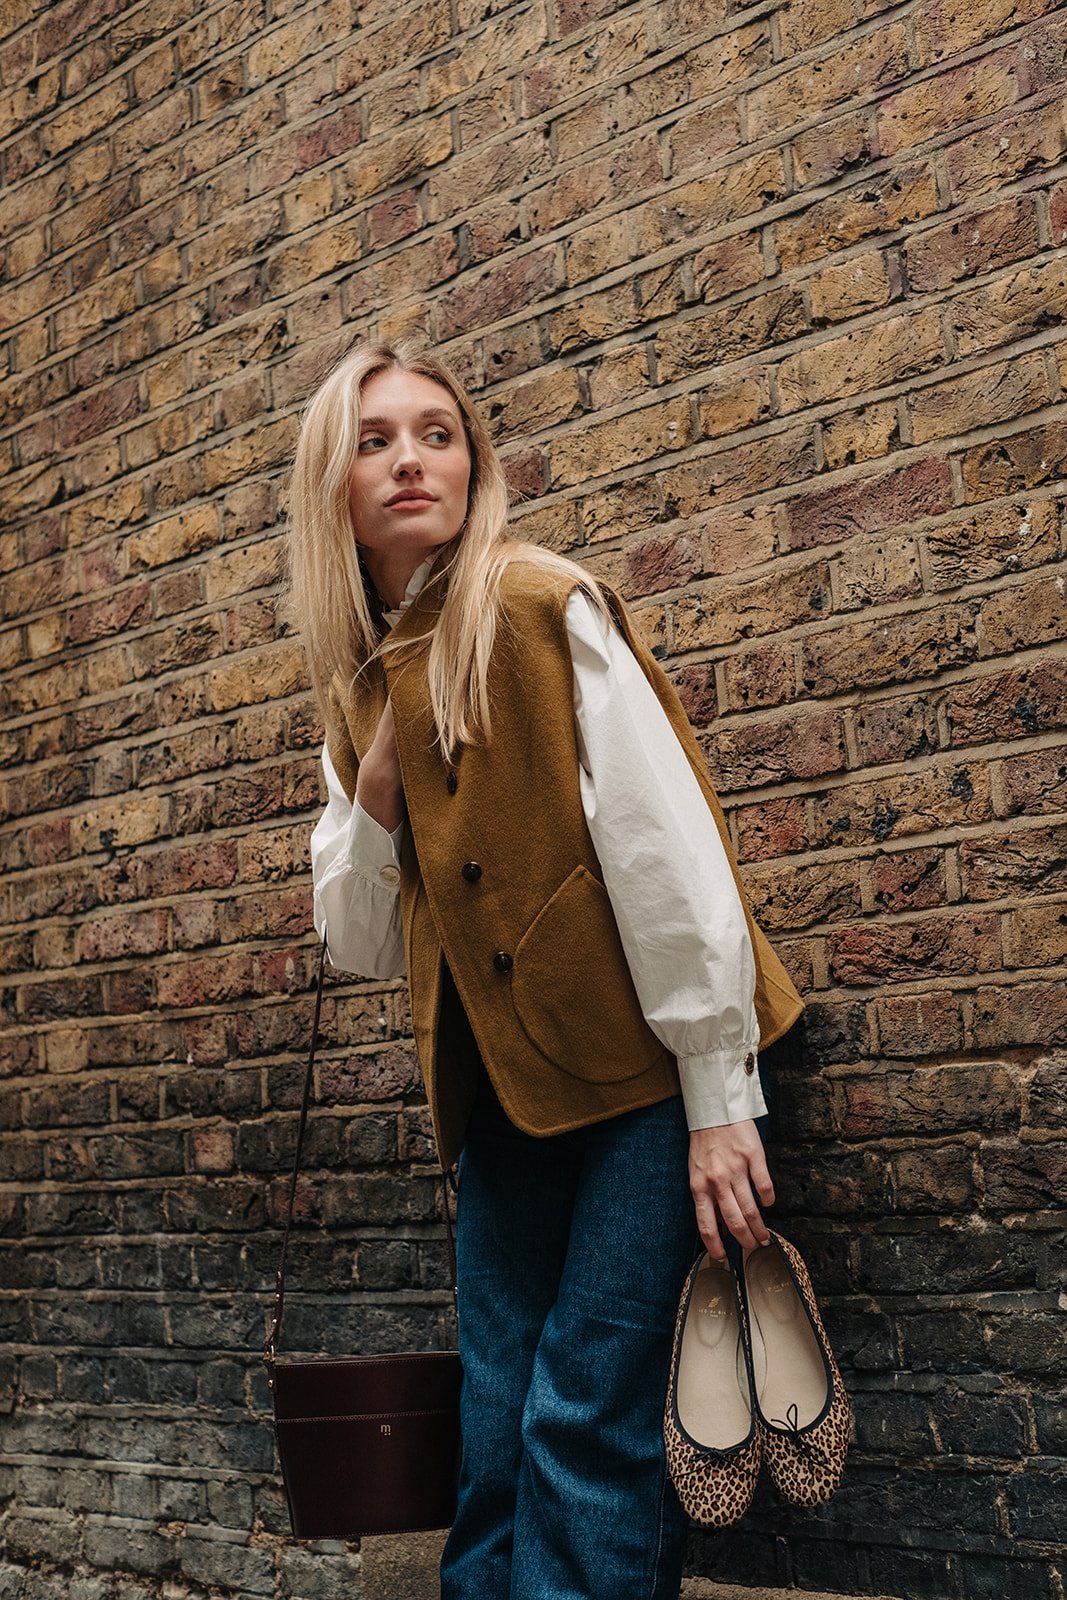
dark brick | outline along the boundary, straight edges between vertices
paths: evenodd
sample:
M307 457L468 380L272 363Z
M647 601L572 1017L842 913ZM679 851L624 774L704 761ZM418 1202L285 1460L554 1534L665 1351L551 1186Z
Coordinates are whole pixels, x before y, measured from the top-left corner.
M832 931L828 938L831 972L840 983L861 984L912 977L918 967L925 973L956 975L997 969L1001 962L998 919L991 913L967 916L956 915L903 924L872 924Z
M983 1141L980 1154L985 1180L986 1205L990 1210L1014 1212L1056 1208L1062 1200L1067 1176L1067 1143L1028 1142L1021 1144L998 1144Z
M863 533L881 533L891 526L912 523L915 519L948 510L952 505L951 474L947 459L932 456L907 467L842 484L793 501L788 508L789 547L797 549L848 539Z

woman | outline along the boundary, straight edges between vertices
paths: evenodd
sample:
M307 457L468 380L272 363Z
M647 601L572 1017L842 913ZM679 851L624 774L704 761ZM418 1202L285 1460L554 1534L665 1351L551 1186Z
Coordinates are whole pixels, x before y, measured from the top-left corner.
M759 1207L775 1198L762 1147L765 1107L755 1055L794 1022L802 1003L747 911L714 792L680 702L614 595L573 562L508 537L506 482L488 434L454 372L429 352L407 343L358 345L320 386L305 414L295 462L290 557L292 607L327 730L322 759L330 801L311 838L316 926L336 967L369 977L408 976L415 1038L442 1164L458 1162L457 1249L464 1444L458 1510L441 1558L442 1600L675 1600L680 1586L687 1523L666 1473L661 1421L678 1293L701 1240L714 1258L769 1238Z

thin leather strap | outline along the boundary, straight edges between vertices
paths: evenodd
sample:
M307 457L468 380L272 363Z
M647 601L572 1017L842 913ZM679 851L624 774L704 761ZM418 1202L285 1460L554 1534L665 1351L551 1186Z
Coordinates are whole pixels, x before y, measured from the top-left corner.
M269 1371L275 1359L275 1347L280 1334L284 1302L284 1275L288 1241L293 1218L296 1188L312 1083L315 1053L320 1018L327 944L327 930L324 924L324 929L316 985L316 998L297 1134L296 1146L288 1199L287 1212L276 1279L273 1313L269 1330L265 1338L263 1357ZM457 1269L452 1220L449 1206L448 1185L456 1192L457 1187L454 1173L451 1168L441 1174L443 1206L446 1222L453 1303L458 1323Z

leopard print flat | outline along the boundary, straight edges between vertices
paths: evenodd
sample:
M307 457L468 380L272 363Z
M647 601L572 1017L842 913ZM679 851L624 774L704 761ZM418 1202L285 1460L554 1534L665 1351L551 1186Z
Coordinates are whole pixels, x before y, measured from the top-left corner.
M752 1408L752 1379L744 1307L733 1268L713 1261L704 1250L692 1266L681 1295L677 1316L664 1418L664 1435L669 1473L683 1507L694 1522L722 1529L737 1521L750 1506L761 1466L761 1437Z
M744 1250L741 1284L749 1328L754 1389L754 1408L764 1461L779 1493L792 1504L811 1508L830 1498L840 1482L850 1441L852 1409L822 1321L805 1263L793 1244L771 1229L771 1244Z

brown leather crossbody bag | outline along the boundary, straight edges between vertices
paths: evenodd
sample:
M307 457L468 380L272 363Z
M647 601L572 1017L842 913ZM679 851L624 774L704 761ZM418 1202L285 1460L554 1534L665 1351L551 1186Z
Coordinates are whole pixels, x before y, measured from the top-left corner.
M284 1305L284 1269L309 1100L321 1006L326 949L324 929L308 1060L271 1323L262 1352L274 1405L275 1434L293 1534L297 1539L352 1539L370 1535L448 1528L454 1516L461 1444L459 1410L461 1368L458 1350L287 1360L276 1358ZM456 1260L445 1175L441 1173L454 1306L456 1302Z

